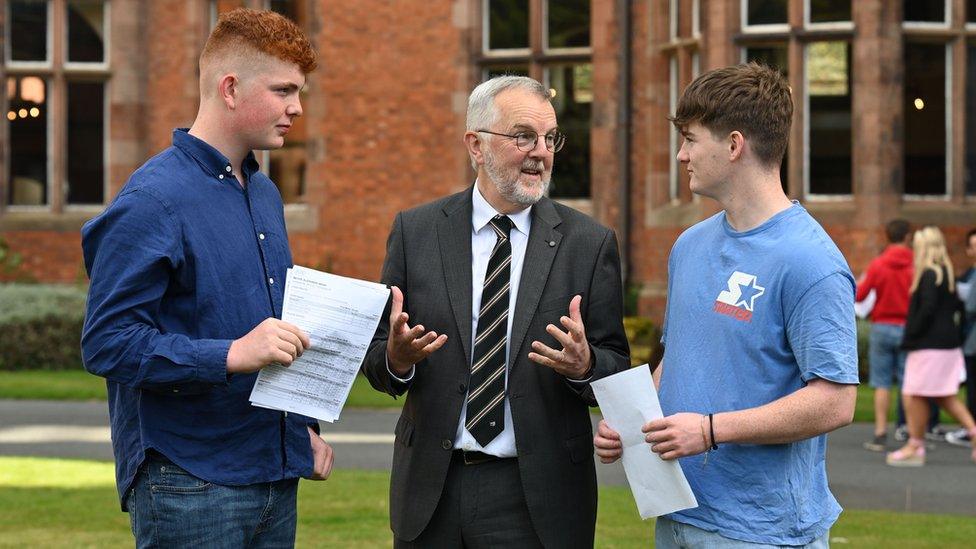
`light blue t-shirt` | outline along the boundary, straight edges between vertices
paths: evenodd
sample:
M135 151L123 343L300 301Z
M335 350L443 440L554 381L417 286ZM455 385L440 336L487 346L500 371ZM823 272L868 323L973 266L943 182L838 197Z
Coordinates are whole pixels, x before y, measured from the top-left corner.
M677 240L669 258L669 280L660 399L665 416L680 412L717 413L761 406L794 392L814 377L845 384L858 384L854 299L855 281L843 256L818 223L797 203L750 231L735 232L722 211L685 231ZM842 510L828 489L825 466L826 434L791 444L722 444L703 465L703 454L679 460L700 505L669 517L730 538L760 543L788 545L806 544L827 532Z

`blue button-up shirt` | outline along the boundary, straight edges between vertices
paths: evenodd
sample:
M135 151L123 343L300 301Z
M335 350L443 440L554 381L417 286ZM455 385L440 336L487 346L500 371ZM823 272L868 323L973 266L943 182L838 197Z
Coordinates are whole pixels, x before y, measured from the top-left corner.
M228 159L211 146L181 129L173 133L173 145L148 161L134 173L110 206L82 228L82 244L86 268L91 280L82 345L86 370L106 378L118 488L125 509L125 496L148 450L156 450L189 472L207 481L227 485L243 485L311 475L313 463L307 426L316 425L310 418L251 406L249 396L257 374L227 375L226 360L230 344L268 317L280 318L286 270L292 264L279 193L271 180L259 172L253 154L243 164L246 187L240 186Z

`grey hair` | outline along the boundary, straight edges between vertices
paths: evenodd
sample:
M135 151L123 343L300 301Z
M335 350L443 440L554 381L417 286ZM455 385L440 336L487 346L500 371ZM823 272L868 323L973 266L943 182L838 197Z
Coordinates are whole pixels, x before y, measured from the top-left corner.
M502 92L512 89L518 89L526 91L545 101L551 101L550 92L538 81L529 77L512 75L504 75L492 78L478 85L471 93L469 97L466 118L466 131L473 131L489 128L497 121L499 113L494 100ZM477 171L477 163L471 158L472 167ZM491 136L484 136L485 140Z

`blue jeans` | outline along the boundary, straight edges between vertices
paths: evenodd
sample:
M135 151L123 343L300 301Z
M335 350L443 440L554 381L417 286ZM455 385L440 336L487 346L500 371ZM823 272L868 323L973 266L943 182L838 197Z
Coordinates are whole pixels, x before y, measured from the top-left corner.
M160 455L151 453L140 470L127 497L131 525L137 548L197 547L220 548L291 548L295 545L297 478L243 486L224 486L210 483L188 473Z
M710 532L688 524L677 522L662 516L657 519L655 530L655 548L660 549L768 549L785 547L780 545L774 545L731 539L714 532ZM829 531L807 544L799 546L785 546L789 547L802 547L808 549L829 549Z

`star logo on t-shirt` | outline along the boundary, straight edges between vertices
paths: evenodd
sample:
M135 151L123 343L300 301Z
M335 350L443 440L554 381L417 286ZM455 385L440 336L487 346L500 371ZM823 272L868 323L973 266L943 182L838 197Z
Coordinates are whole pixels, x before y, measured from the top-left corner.
M765 287L758 285L758 278L754 275L735 270L729 278L727 284L728 289L720 292L713 310L720 313L750 323L756 299L765 293Z

